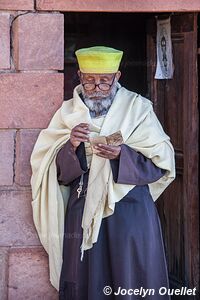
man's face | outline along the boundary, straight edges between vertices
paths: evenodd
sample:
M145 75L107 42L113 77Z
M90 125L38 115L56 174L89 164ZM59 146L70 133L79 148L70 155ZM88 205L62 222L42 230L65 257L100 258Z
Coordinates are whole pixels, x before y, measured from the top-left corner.
M80 80L83 86L85 96L90 99L93 100L100 100L100 99L109 97L112 91L113 82L114 83L116 83L115 76L116 78L116 73L106 74L99 74L79 73L80 75Z
M116 73L104 74L82 73L78 71L79 78L82 85L82 92L84 100L85 103L95 116L100 115L107 112L112 103L113 100L117 90L117 82L121 74L120 70Z

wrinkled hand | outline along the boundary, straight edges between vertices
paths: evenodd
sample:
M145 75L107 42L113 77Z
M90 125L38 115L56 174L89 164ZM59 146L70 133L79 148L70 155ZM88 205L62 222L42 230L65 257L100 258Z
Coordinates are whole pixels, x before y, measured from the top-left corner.
M118 159L120 155L121 150L121 146L114 146L102 144L98 144L93 147L99 152L95 154L97 155L104 158L109 159Z
M70 137L70 141L74 148L76 151L76 149L80 144L82 142L88 142L89 140L89 132L90 134L89 128L89 124L85 123L80 123L80 124L74 127L71 132Z

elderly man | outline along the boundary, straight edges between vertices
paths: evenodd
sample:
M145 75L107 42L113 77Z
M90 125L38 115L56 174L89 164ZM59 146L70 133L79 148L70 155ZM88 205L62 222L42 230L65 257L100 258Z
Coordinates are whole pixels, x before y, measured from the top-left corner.
M51 121L47 129L42 130L35 145L31 158L32 174L31 182L33 194L32 208L35 225L42 243L49 256L50 278L53 285L59 292L59 300L91 300L112 299L140 299L144 296L148 299L171 299L167 294L161 296L160 288L169 288L167 266L160 222L155 202L160 195L175 178L174 151L169 138L163 130L152 108L152 102L138 94L127 90L118 83L120 76L119 66L123 52L109 47L99 46L79 49L76 53L80 69L78 73L81 82L74 90L73 98L64 102Z

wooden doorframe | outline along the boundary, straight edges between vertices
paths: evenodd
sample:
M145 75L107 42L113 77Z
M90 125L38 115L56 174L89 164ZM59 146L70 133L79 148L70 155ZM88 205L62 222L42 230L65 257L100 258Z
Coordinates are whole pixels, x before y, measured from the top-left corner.
M184 138L183 152L184 154L184 184L183 194L184 234L185 241L184 242L185 263L184 267L185 273L185 283L191 288L197 287L199 293L199 270L200 266L199 251L199 227L200 223L199 216L199 147L199 124L198 101L198 74L197 63L198 59L197 40L197 18L198 14L193 12L194 20L194 32L184 33L185 43L189 48L184 48L184 55L183 64L187 74L192 74L189 78L185 78L183 94L183 103L188 104L183 107L183 116L184 120L182 132L187 139ZM150 62L148 75L148 82L152 84L149 86L150 96L154 103L154 108L157 113L163 110L159 108L164 102L159 100L162 95L157 93L157 89L158 81L154 79L156 63L156 52L146 59ZM177 174L179 171L179 166L181 166L181 158L177 150L176 157ZM155 40L150 36L148 36L147 47L154 47ZM163 82L159 82L159 84L163 85L163 91L165 87L165 79ZM164 115L159 115L161 122L164 121ZM191 45L191 34L193 34L193 42Z
M186 89L186 85L184 83L184 96L187 100L187 106L184 110L184 119L185 119L183 131L189 139L185 141L184 150L184 154L187 158L187 166L186 168L187 172L186 176L188 185L185 185L184 194L185 203L184 218L186 221L184 224L186 241L185 246L186 260L186 264L185 268L189 278L186 278L186 282L193 280L194 286L199 286L199 270L200 266L199 257L199 126L198 103L198 74L197 63L198 59L197 42L197 13L194 13L194 26L195 30L193 33L193 39L195 42L191 45L188 38L188 43L186 42L191 51L189 51L191 64L187 63L186 59L184 59L185 68L189 68L188 72L191 75L195 67L196 81L193 83L193 76L190 76L190 90ZM186 40L188 37L186 34Z

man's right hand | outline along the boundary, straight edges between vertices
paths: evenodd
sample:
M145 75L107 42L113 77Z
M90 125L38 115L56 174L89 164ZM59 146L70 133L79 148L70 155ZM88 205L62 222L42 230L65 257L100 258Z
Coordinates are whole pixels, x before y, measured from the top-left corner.
M85 123L80 123L80 124L74 127L71 132L70 137L70 141L74 148L76 151L76 149L80 144L82 142L88 142L89 140L89 132L90 134L89 128L89 124Z

